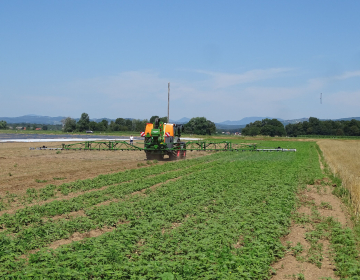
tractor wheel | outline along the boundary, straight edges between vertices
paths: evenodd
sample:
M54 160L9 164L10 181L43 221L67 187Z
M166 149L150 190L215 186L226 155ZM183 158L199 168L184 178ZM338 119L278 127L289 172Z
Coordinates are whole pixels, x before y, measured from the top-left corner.
M172 160L178 160L180 157L180 150L174 150L176 151L171 151L171 153L169 155L169 159Z
M146 159L149 160L153 160L154 159L154 155L148 152L146 154Z

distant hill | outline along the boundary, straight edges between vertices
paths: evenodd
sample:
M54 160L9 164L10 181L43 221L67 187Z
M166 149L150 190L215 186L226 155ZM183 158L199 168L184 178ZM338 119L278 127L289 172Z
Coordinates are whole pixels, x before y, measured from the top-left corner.
M245 128L246 125L228 125L219 123L215 123L215 125L217 129L232 130L241 128Z
M285 127L288 124L294 124L306 121L309 121L309 118L299 118L301 119L284 120L280 121L284 124ZM319 119L322 121L328 120L339 121L351 121L352 119L359 120L360 120L360 117L350 117L348 118L332 119Z
M259 120L260 121L267 118L270 119L274 119L270 117L246 117L238 121L232 121L228 120L217 124L221 125L245 125ZM284 121L282 119L278 118L276 118L280 121Z
M11 123L26 123L47 124L56 125L61 124L61 120L67 117L63 116L53 117L46 116L42 116L31 114L18 117L0 117L0 121L3 120L10 124ZM231 121L229 120L215 124L218 129L230 129L245 128L246 124L267 118L272 119L271 117L246 117L242 119L237 121ZM289 124L293 124L301 122L308 121L310 118L304 118L288 120L284 120L280 118L275 118L281 121L285 125ZM190 118L184 117L178 120L170 120L171 123L184 124L189 122ZM340 120L348 121L352 119L360 120L360 117L348 117L350 118L332 119L335 121L342 121ZM110 122L111 121L115 121L115 119L103 118L94 118L89 120L99 122L104 119ZM75 118L75 120L79 121L79 118ZM127 119L133 119L131 118L124 118ZM324 118L320 120L325 120Z
M342 121L340 120L347 121L351 121L353 119L360 121L360 117L352 117L348 118L344 118L338 119L334 119L334 121Z
M190 120L190 118L184 117L178 120L171 120L170 118L170 123L180 124L184 124L189 122Z
M67 117L62 116L56 117L42 116L30 114L18 117L0 117L0 121L3 120L10 124L11 123L31 123L40 124L57 125L62 124L61 121ZM115 121L115 119L103 118L94 118L89 120L99 122L104 119L105 119L109 122L111 121ZM76 121L80 120L78 119L80 118L75 118ZM130 118L124 118L127 119L132 119Z
M0 120L3 120L7 122L8 123L28 123L45 124L49 124L54 125L61 124L61 120L65 118L65 117L60 116L58 117L40 116L31 114L32 115L26 115L18 117L0 117Z
M279 119L283 124L285 126L288 124L294 124L306 121L309 121L309 118L301 118L299 119L285 120L281 120Z

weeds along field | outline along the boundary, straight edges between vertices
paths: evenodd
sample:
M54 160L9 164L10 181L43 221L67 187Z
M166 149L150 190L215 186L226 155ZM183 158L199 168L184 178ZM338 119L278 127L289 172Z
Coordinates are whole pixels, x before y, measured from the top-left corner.
M198 158L156 165L99 176L95 178L65 183L57 186L51 185L38 189L29 188L25 195L15 199L23 205L12 207L12 196L2 199L0 218L0 278L18 279L29 278L65 279L270 279L271 265L284 255L285 249L279 239L288 233L291 219L295 207L297 189L323 177L316 148L314 142L286 142L287 147L299 149L296 153L276 152L221 152ZM338 237L338 248L349 252L350 247L354 250L354 241L347 248ZM339 265L344 264L344 258L340 257ZM285 144L272 142L271 146Z

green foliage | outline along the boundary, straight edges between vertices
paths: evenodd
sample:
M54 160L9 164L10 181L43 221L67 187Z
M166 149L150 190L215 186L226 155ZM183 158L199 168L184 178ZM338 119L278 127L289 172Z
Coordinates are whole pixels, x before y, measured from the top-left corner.
M185 133L195 134L202 135L210 135L216 132L216 128L214 123L204 117L195 117L197 118L192 118L189 122L184 125Z
M62 180L66 179L66 177L53 177L53 180Z
M149 121L149 123L154 123L156 118L160 118L161 117L154 115L156 116L152 116Z
M308 122L306 121L301 123L293 124L288 124L285 128L288 136L296 137L302 135L300 136L307 135L324 135L328 136L330 135L342 137L340 136L360 136L360 121L354 119L350 121L340 121L326 120L322 121L314 117L310 117Z
M0 122L0 129L7 129L7 122L2 120Z
M63 120L62 119L63 127L63 131L66 132L72 132L76 130L76 120L69 117L67 118Z
M295 257L302 253L304 249L301 243L299 241L296 246L292 247L291 249Z
M258 135L271 136L285 136L286 134L285 129L282 123L276 119L264 119L261 121L256 121L252 123L246 125L246 126L242 131L242 135L247 136L254 136Z
M81 132L83 132L87 130L89 130L89 126L90 122L89 115L86 113L82 113L82 114L79 120L76 125L76 129Z
M117 118L115 121L108 122L108 120L104 119L99 122L94 121L90 121L89 115L87 113L83 113L77 123L75 119L67 118L62 121L64 125L62 130L65 132L76 132L74 131L85 132L86 130L90 130L96 132L101 132L110 131L108 132L117 131L133 131L140 132L145 130L146 123L149 121L145 120Z
M40 183L45 183L48 181L46 180L35 179L35 182Z

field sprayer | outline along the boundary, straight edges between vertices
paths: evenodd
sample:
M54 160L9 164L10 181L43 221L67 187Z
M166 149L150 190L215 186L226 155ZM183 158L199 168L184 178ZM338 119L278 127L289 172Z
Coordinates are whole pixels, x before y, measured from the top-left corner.
M229 141L214 142L212 141L194 140L185 142L180 139L182 133L184 129L183 125L172 124L160 122L158 118L156 118L154 123L147 123L145 131L140 134L144 137L144 146L132 145L126 141L88 141L72 144L62 144L62 150L105 150L138 151L145 151L146 157L148 160L159 159L163 159L166 154L170 160L185 159L187 151L273 151L296 152L296 149L283 149L281 148L259 149L256 144L233 143Z

